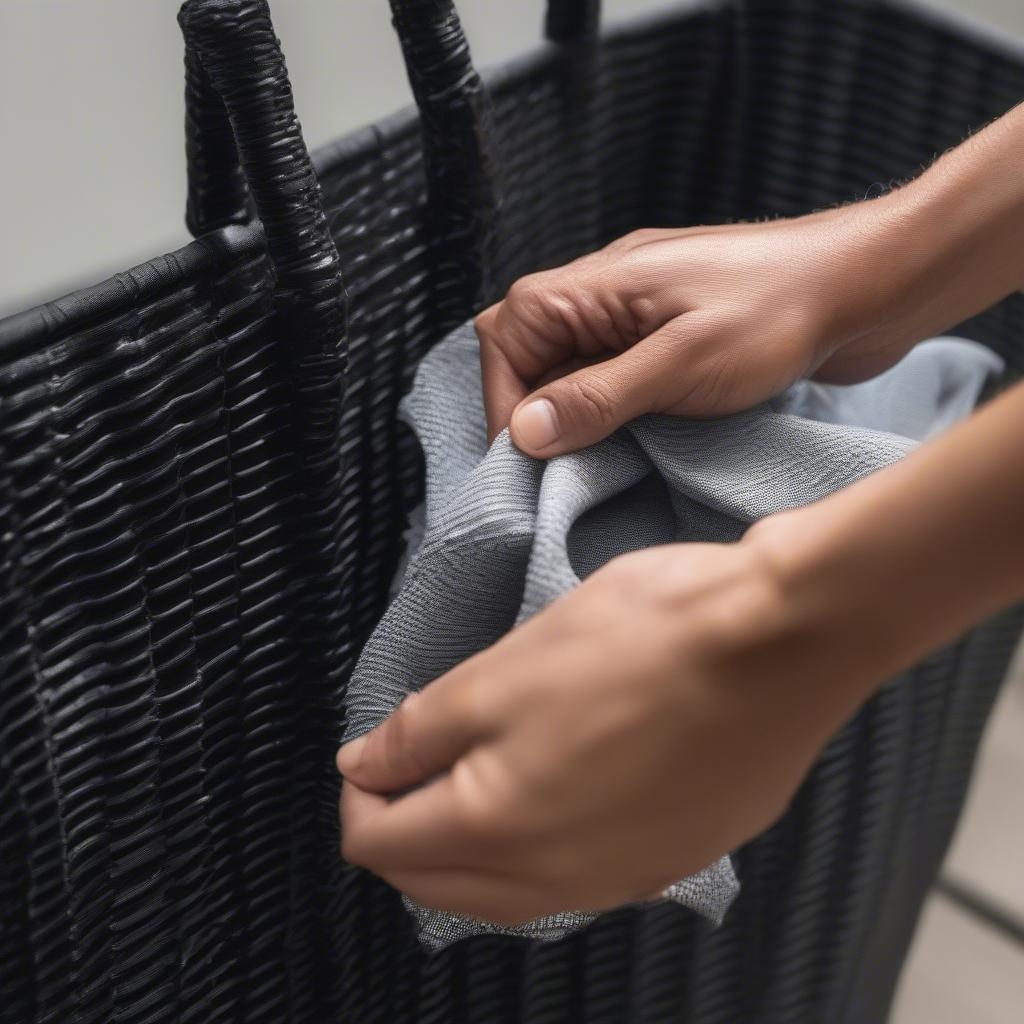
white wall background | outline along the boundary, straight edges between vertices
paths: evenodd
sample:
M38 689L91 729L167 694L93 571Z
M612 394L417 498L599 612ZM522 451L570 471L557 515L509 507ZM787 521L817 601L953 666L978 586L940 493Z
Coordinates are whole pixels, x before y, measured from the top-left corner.
M179 0L0 0L0 315L92 282L188 241L183 222L185 184L183 148L182 45L175 18ZM288 62L298 110L310 148L411 101L385 0L274 0L271 7ZM544 0L463 0L458 4L478 67L518 52L539 38ZM1024 0L931 0L960 9L1024 36ZM664 5L665 0L604 0L605 18L612 20Z

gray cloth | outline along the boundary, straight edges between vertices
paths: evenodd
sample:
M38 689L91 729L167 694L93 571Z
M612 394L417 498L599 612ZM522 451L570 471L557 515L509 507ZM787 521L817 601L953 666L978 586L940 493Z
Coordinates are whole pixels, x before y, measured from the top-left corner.
M347 741L375 727L409 694L494 642L617 554L671 541L736 541L753 520L819 499L900 458L920 440L970 412L988 380L1001 374L1002 360L977 343L945 338L921 345L897 366L873 381L847 388L801 382L772 402L735 416L701 421L658 415L643 416L589 449L541 463L517 451L505 430L488 449L475 332L468 323L441 342L424 358L400 411L423 445L426 474L425 504L411 517L407 560L396 577L396 596L363 651L347 690ZM438 949L469 935L497 932L553 940L593 920L593 914L565 911L510 929L424 908L405 896L426 947ZM668 888L663 895L719 923L739 888L729 857Z

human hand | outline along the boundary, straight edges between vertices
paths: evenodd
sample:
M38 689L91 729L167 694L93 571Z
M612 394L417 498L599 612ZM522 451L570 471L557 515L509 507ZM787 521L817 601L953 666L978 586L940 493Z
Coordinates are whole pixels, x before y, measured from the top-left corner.
M705 417L739 411L775 395L803 376L850 381L875 375L900 359L909 346L903 331L885 331L886 304L872 258L872 245L887 230L888 206L877 200L789 220L695 228L640 230L561 268L530 275L514 283L506 298L476 317L490 436L511 423L513 441L530 454L546 457L594 443L628 420L649 411ZM535 403L547 400L547 412Z
M736 412L770 398L803 376L841 384L867 379L889 368L919 341L956 324L1017 287L1016 260L1004 256L1019 240L1014 221L990 200L984 213L970 208L974 200L946 168L957 163L947 159L915 182L883 197L792 219L709 227L640 230L560 268L529 275L514 284L505 299L482 312L476 320L489 436L510 425L513 442L528 454L545 458L594 443L637 415L656 412L702 417Z
M828 689L807 700L808 683L820 690L818 665L801 655L802 625L787 613L790 606L755 531L735 545L671 545L616 558L549 608L404 702L383 725L341 749L343 856L370 869L424 905L510 925L565 909L597 910L653 895L760 832L781 814L820 747L855 704L832 672ZM389 801L387 795L425 783L423 787Z
M343 854L349 861L368 867L425 905L510 925L564 909L596 910L652 895L755 835L780 814L824 743L881 682L988 616L1024 598L1024 548L1020 528L1024 478L1011 470L1024 460L1024 385L1017 385L966 421L923 445L904 459L812 505L772 516L752 526L740 542L727 545L681 544L653 548L616 558L545 610L405 701L386 723L341 749ZM423 787L389 801L388 795L424 783Z
M998 610L1024 598L1024 476L1012 470L1024 461L1024 385L1017 385L970 418L891 466L814 505L764 519L734 545L672 545L617 558L549 608L406 701L380 728L341 749L343 853L428 905L513 924L559 909L597 909L653 894L757 833L780 814L820 747L884 679ZM846 381L880 371L915 342L979 311L1022 285L1016 260L1024 211L1018 169L1024 140L1024 105L936 163L915 183L885 199L786 222L672 233L617 256L614 249L563 276L564 290L527 287L481 316L482 356L490 431L499 430L532 387L570 383L562 394L577 401L558 441L534 452L545 456L587 443L661 401L665 411L723 412L757 400L808 370ZM565 375L604 358L611 371L598 398ZM692 258L692 273L680 276L669 248L675 235ZM681 281L701 284L692 300L674 287ZM573 288L593 272L605 288ZM391 801L383 795L427 783ZM529 449L515 421L513 439Z

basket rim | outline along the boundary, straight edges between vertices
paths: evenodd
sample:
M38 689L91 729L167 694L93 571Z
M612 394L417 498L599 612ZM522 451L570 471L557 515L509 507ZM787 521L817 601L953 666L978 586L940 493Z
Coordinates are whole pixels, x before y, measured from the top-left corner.
M126 270L0 318L0 359L12 360L23 356L30 345L114 314L128 302L152 298L240 258L257 256L265 247L262 226L255 222L215 229L172 250L143 261ZM827 0L826 11L871 7L905 13L933 29L954 33L999 55L1024 62L1024 39L963 11L933 6L923 0ZM327 177L337 167L416 129L420 112L411 104L315 148L310 157L317 177ZM708 14L733 6L735 0L677 0L668 7L614 19L602 25L601 41L608 43L655 31L697 15ZM538 71L559 57L560 47L543 39L518 55L485 67L479 74L488 91L496 91Z

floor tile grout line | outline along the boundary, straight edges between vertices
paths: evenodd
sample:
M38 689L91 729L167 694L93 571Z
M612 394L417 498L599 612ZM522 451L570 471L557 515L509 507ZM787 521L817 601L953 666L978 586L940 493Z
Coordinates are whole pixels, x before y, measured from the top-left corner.
M944 874L935 885L934 891L949 901L967 912L993 930L998 932L1018 945L1024 946L1024 921L1003 905L987 896L974 887Z

